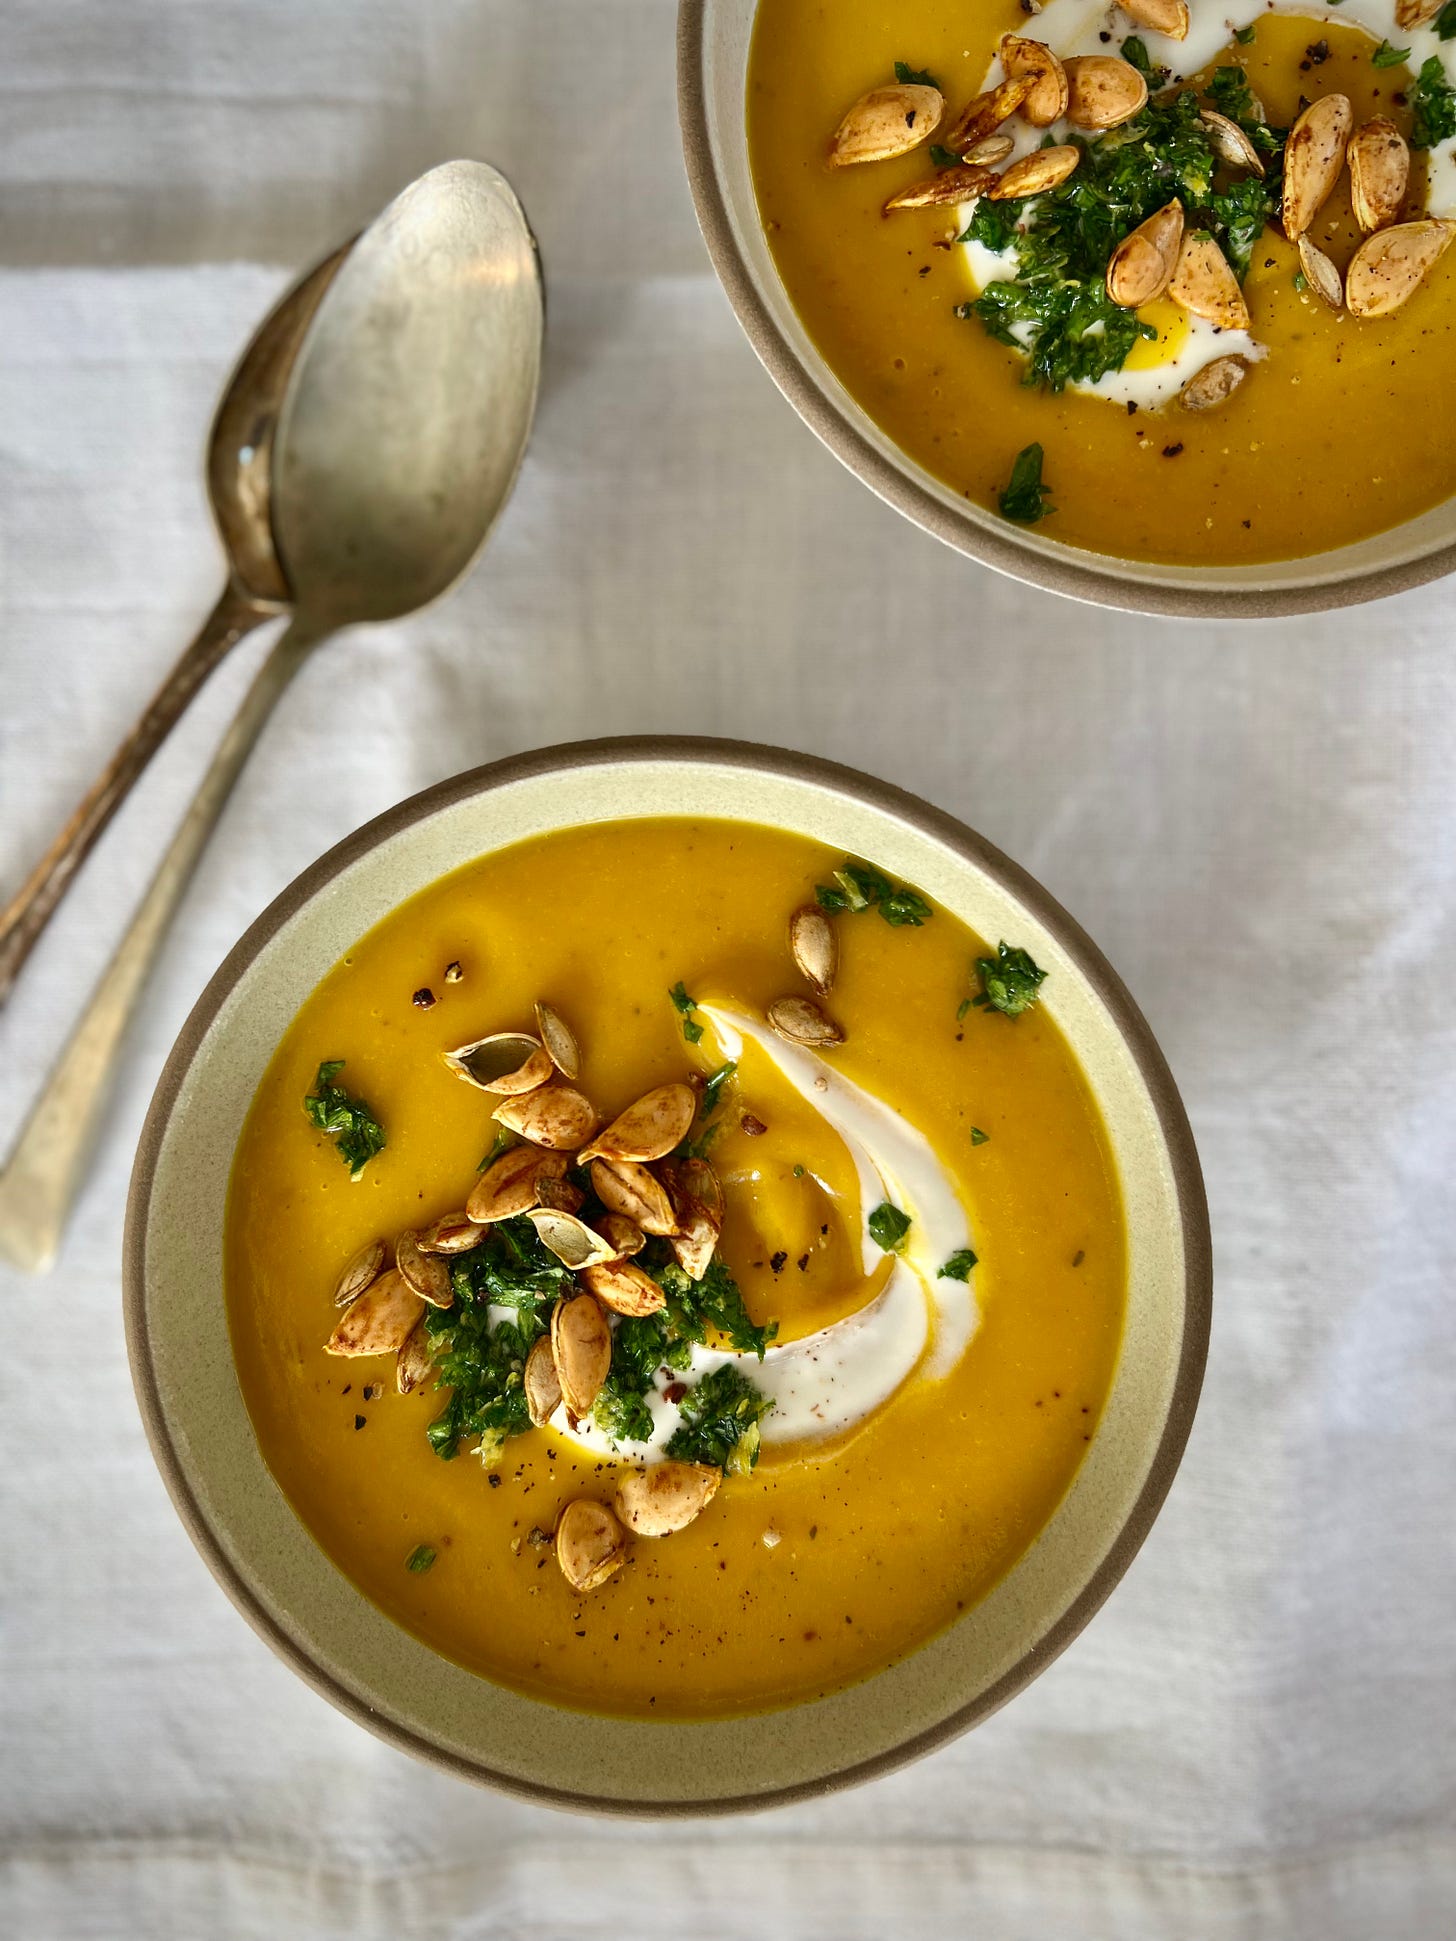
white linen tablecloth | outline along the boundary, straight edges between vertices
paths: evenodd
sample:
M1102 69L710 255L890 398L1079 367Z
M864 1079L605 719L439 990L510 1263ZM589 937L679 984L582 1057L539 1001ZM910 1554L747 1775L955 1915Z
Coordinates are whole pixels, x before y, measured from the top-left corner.
M475 577L435 611L333 643L306 668L240 783L150 989L63 1262L46 1282L0 1272L0 1932L20 1937L344 1936L539 1941L584 1934L823 1941L895 1938L1438 1937L1456 1927L1454 1220L1456 653L1450 585L1329 617L1257 626L1167 624L1089 611L1009 584L942 549L870 497L797 423L742 340L699 243L678 160L671 0L8 0L0 20L0 893L15 887L213 598L221 571L200 485L201 436L226 367L287 278L435 160L476 153L511 173L541 234L552 294L539 429L516 496ZM200 987L250 918L325 846L404 795L464 767L555 739L636 731L720 732L826 753L912 787L973 824L1037 872L1103 944L1151 1018L1183 1087L1209 1175L1219 1282L1203 1409L1169 1506L1120 1590L1075 1646L1011 1708L933 1759L863 1789L754 1820L636 1827L567 1818L474 1792L374 1741L295 1680L239 1619L192 1550L154 1474L130 1391L119 1311L119 1239L131 1151L161 1060ZM262 647L252 641L215 680L122 815L0 1017L0 1126L9 1137L119 931Z

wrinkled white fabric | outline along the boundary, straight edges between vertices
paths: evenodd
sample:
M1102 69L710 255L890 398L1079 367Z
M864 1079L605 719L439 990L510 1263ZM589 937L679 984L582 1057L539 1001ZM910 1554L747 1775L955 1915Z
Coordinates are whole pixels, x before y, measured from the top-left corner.
M548 364L538 432L516 496L476 575L437 610L324 648L283 703L218 830L148 994L62 1264L45 1283L0 1272L8 1351L0 1356L0 1930L18 1937L387 1937L402 1941L541 1941L589 1933L792 1941L983 1934L1000 1940L1440 1936L1456 1921L1452 1476L1456 1471L1456 1332L1451 1322L1456 1099L1453 589L1437 586L1376 607L1276 625L1173 625L1092 612L997 580L910 528L842 471L782 403L737 330L698 241L678 159L670 0L66 0L12 0L0 13L0 895L14 889L213 598L221 577L198 467L209 410L231 359L287 278L434 160L479 153L513 175L540 233L551 283ZM1090 1630L1032 1689L972 1736L896 1777L764 1820L640 1827L572 1820L474 1792L375 1742L292 1678L225 1602L164 1499L130 1395L119 1312L119 1235L132 1146L164 1054L202 984L251 917L321 849L388 804L463 767L551 740L634 731L710 732L769 740L858 764L930 796L1029 865L1100 940L1149 1014L1184 1089L1207 1169L1217 1245L1217 1318L1204 1402L1178 1484L1143 1554ZM14 1129L143 884L262 645L252 641L221 671L130 802L0 1016L0 1128Z

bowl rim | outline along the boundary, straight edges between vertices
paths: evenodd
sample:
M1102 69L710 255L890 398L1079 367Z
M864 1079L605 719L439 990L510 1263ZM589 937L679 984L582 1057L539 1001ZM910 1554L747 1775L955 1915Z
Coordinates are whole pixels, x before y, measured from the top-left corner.
M710 136L705 62L708 0L679 0L677 31L677 96L685 168L696 216L716 274L757 357L800 417L838 460L877 495L933 537L1013 580L1115 611L1194 619L1267 619L1343 609L1410 590L1456 572L1456 540L1386 566L1358 567L1313 583L1268 588L1163 584L1126 578L1081 562L1096 556L1117 564L1116 554L1095 555L1058 540L1056 555L1025 544L1011 526L1003 533L953 509L873 446L823 390L763 300L736 236ZM923 470L907 454L904 461L919 475Z
M1207 1199L1191 1127L1169 1066L1143 1014L1105 956L1081 926L1029 873L956 818L895 785L823 758L762 744L712 737L630 736L551 745L479 766L429 787L371 819L324 853L282 890L244 932L197 998L165 1063L143 1125L128 1192L123 1243L123 1317L133 1386L151 1453L182 1524L217 1582L258 1635L315 1691L378 1738L460 1778L533 1802L571 1811L643 1819L701 1817L754 1812L828 1794L894 1771L968 1731L1015 1696L1070 1644L1111 1594L1151 1530L1182 1459L1201 1391L1211 1325L1212 1251ZM202 1511L164 1413L146 1312L146 1239L161 1148L185 1081L212 1026L262 950L288 922L359 858L444 809L511 783L593 766L630 763L703 763L768 773L852 797L953 850L1023 902L1056 939L1106 1008L1147 1092L1166 1150L1179 1213L1183 1248L1182 1337L1167 1410L1143 1484L1123 1524L1077 1597L998 1681L911 1738L824 1775L765 1791L702 1801L613 1801L524 1779L442 1748L405 1721L380 1715L283 1629Z

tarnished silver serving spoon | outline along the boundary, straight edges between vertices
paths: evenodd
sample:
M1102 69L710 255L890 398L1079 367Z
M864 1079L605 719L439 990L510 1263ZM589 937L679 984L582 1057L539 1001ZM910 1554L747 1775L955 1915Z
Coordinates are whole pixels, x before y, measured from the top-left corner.
M242 596L292 618L256 676L144 898L0 1174L0 1254L31 1271L52 1263L85 1165L122 1037L162 938L219 813L271 709L312 646L342 626L408 614L445 591L473 561L513 487L534 416L544 324L540 267L524 212L505 178L484 163L452 162L429 172L401 194L353 245L318 267L266 323L248 357L276 326L273 355L294 353L270 441L259 448L243 411L234 418L236 479L224 482L223 498L241 522L225 532ZM289 310L310 301L310 317L290 341ZM213 454L225 472L228 454L214 427ZM279 578L267 582L270 555Z

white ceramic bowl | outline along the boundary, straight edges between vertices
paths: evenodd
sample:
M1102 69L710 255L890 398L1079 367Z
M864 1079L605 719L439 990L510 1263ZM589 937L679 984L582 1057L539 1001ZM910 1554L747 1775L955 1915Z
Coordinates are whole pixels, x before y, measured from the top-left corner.
M747 59L758 0L679 0L678 94L686 167L702 231L723 286L759 358L803 419L842 462L886 501L947 544L1015 578L1098 604L1133 611L1200 617L1267 617L1340 608L1425 583L1456 569L1456 498L1388 532L1341 548L1288 562L1200 568L1144 562L1081 549L1006 520L961 496L910 459L846 391L804 329L778 275L760 221L749 165L745 112Z
M1031 878L962 826L902 792L823 762L730 742L603 742L540 752L463 776L399 806L326 855L276 900L230 954L189 1018L160 1082L139 1148L128 1215L124 1295L134 1379L153 1450L187 1529L228 1593L267 1641L327 1698L380 1735L463 1776L554 1804L639 1815L742 1810L877 1775L975 1724L1022 1687L1067 1644L1110 1592L1148 1531L1172 1479L1191 1424L1206 1354L1210 1294L1207 1216L1197 1159L1176 1090L1146 1024L1097 948ZM987 938L1015 936L1050 972L1043 1001L1077 1052L1099 1101L1123 1185L1130 1253L1126 1338L1104 1416L1072 1488L1038 1538L997 1586L956 1624L906 1659L851 1689L774 1714L700 1723L611 1719L556 1708L495 1685L442 1658L371 1605L313 1541L262 1459L235 1373L223 1299L223 1218L232 1157L247 1109L279 1040L310 991L362 934L428 883L484 853L558 827L661 814L737 818L805 833L912 882Z

